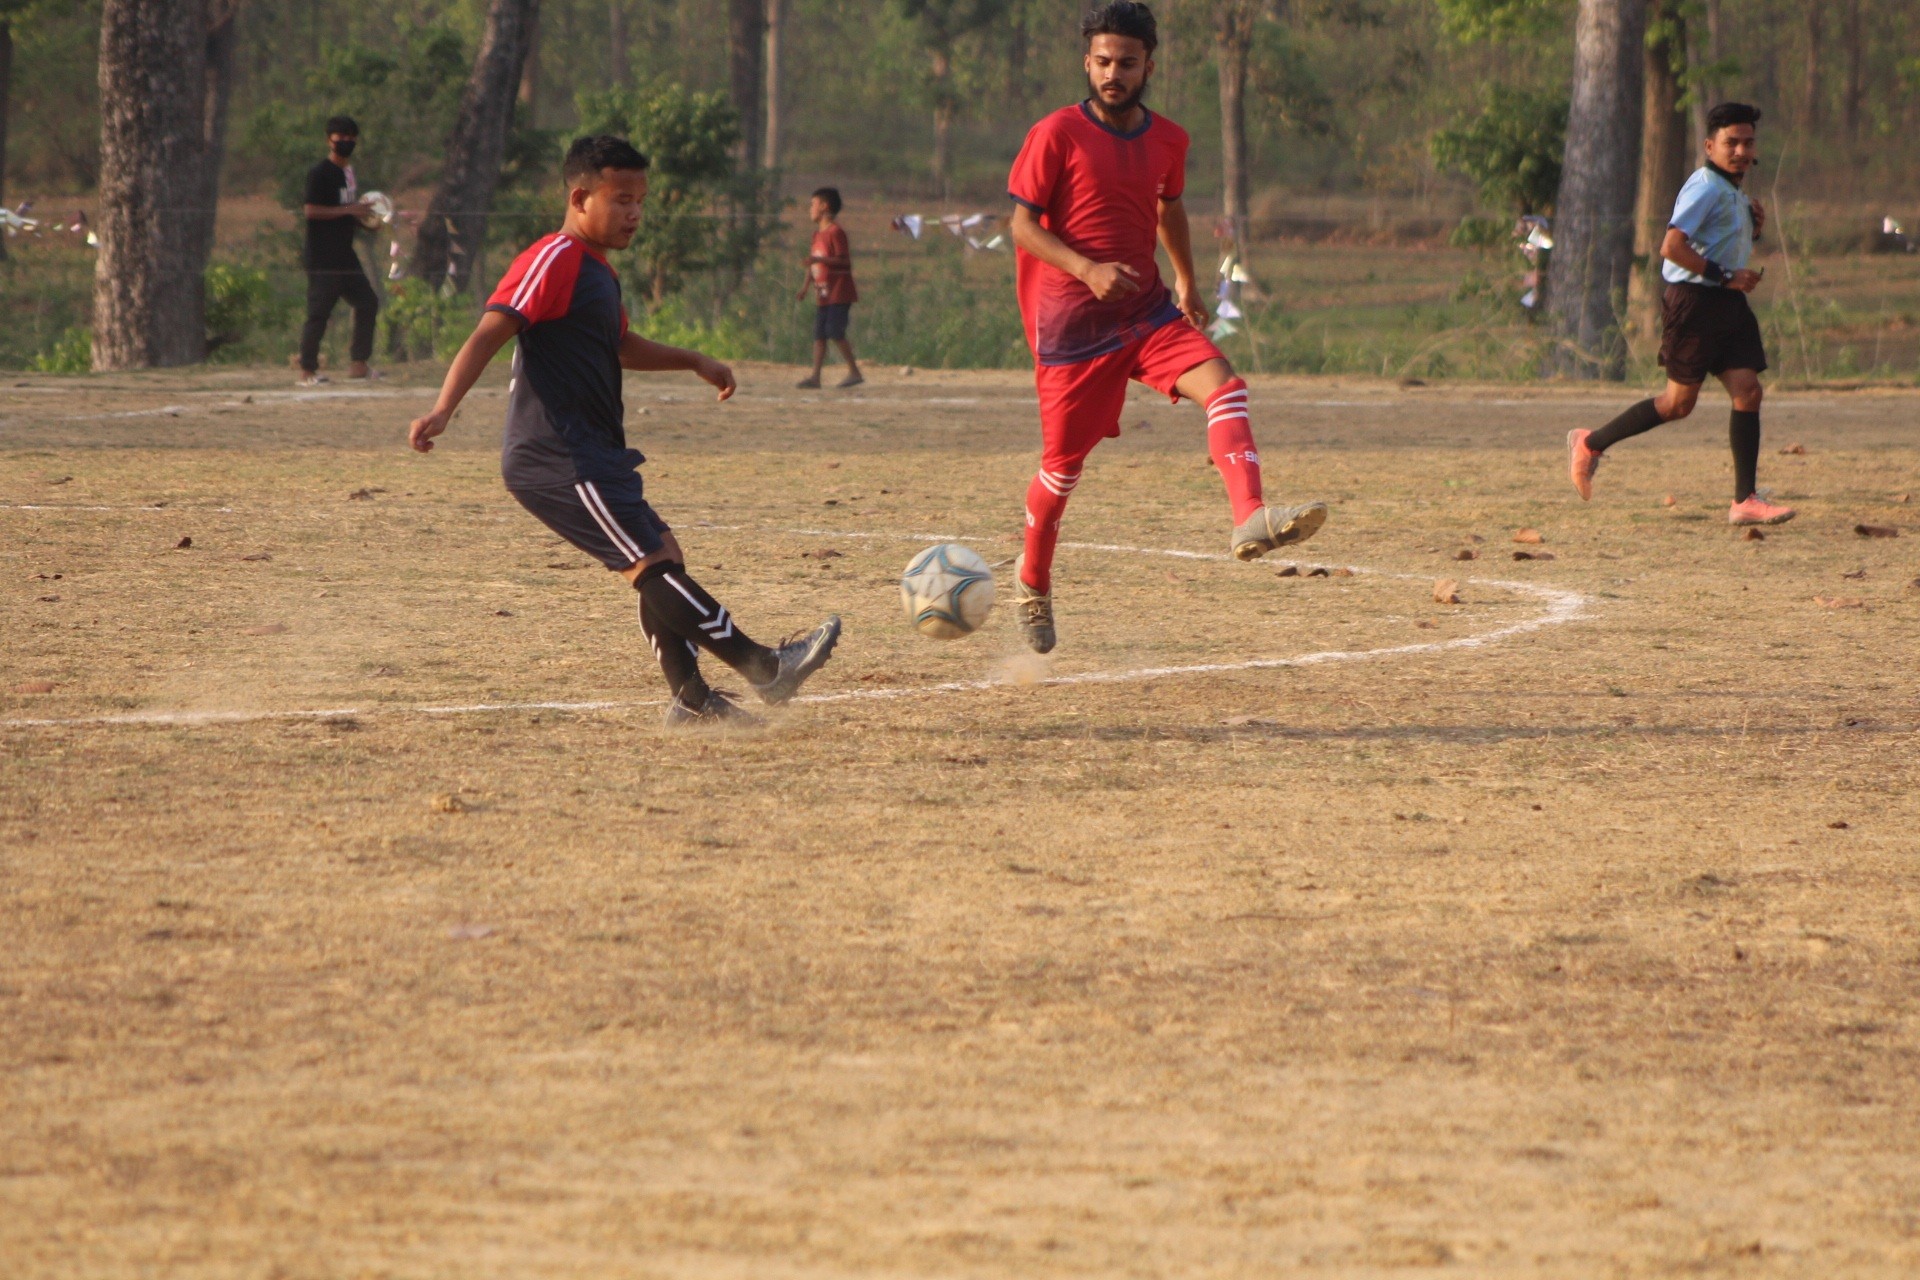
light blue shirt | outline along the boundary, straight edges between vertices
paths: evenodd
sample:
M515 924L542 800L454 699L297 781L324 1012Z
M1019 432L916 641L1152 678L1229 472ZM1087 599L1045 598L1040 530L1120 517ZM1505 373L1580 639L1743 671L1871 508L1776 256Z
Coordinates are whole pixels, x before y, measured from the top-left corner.
M1669 225L1682 231L1694 250L1730 273L1748 266L1753 249L1753 221L1750 200L1733 182L1704 165L1689 178L1679 193ZM1664 260L1662 267L1663 279L1671 283L1707 284L1703 277Z

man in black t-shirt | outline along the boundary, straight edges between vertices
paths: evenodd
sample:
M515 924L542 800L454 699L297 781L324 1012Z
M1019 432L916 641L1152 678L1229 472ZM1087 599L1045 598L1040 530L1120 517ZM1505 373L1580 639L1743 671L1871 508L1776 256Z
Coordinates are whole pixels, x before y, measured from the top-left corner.
M304 198L306 225L304 265L308 275L308 302L299 355L302 386L326 382L318 372L320 345L334 307L343 297L354 310L354 326L350 349L350 378L368 378L378 302L354 248L354 235L359 219L372 213L372 208L358 197L357 181L349 160L358 139L358 125L348 116L334 116L326 123L330 154L307 173Z

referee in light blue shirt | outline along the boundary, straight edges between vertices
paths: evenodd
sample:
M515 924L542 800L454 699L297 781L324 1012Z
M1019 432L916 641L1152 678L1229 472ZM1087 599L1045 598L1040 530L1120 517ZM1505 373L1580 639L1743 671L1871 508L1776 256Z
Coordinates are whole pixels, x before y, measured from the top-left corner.
M1706 162L1681 189L1660 251L1664 262L1663 338L1659 358L1669 378L1664 393L1633 406L1598 431L1576 430L1568 434L1571 479L1583 499L1590 499L1593 477L1606 450L1620 441L1691 414L1707 375L1718 377L1733 399L1730 434L1736 489L1728 519L1734 525L1780 524L1794 517L1793 509L1764 501L1755 491L1760 439L1761 372L1768 368L1761 332L1746 295L1760 283L1762 273L1748 268L1754 243L1765 224L1765 209L1741 190L1746 174L1758 162L1755 129L1762 113L1747 104L1724 103L1707 113Z

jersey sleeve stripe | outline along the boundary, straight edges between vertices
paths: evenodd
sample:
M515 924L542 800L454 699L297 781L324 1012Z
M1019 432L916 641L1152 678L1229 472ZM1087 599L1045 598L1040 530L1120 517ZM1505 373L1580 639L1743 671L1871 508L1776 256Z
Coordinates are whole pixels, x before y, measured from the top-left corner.
M534 294L551 265L571 242L566 236L557 236L555 240L536 257L508 305L516 311L522 311L528 301Z
M1044 207L1009 190L1008 195L1015 203L1025 207L1038 214L1044 214L1046 211Z

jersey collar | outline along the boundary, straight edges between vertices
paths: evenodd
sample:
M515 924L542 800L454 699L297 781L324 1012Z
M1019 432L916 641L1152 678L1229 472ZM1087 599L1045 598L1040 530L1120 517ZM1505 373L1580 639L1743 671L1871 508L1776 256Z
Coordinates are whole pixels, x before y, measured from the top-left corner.
M1719 166L1709 160L1704 162L1704 167L1724 180L1737 189L1743 187L1743 175L1737 175Z
M1153 113L1142 105L1143 119L1141 124L1129 133L1115 129L1100 118L1090 105L1091 99L1086 99L1080 105L1081 114L1092 124L1115 137L1124 140L1133 140L1143 135L1150 128L1154 121Z
M585 241L561 230L557 234L579 246L586 254L594 258L603 265L610 265L604 255Z

